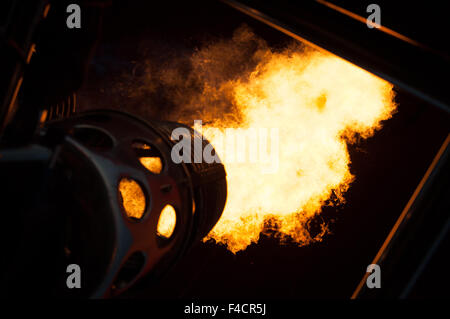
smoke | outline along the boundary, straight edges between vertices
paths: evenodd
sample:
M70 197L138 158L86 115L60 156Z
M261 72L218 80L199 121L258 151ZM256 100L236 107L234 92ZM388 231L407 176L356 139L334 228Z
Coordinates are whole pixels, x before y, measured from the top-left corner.
M141 116L176 121L191 125L195 119L202 119L205 124L214 123L218 125L226 123L229 127L238 126L242 121L242 115L234 103L233 88L235 81L245 81L258 65L268 58L272 52L265 41L256 35L245 24L234 31L233 36L229 39L217 39L209 41L193 51L173 52L159 52L159 48L150 48L145 57L138 61L134 61L126 67L126 71L116 76L108 83L104 85L107 91L100 104L105 105L105 99L112 108L124 109ZM90 100L87 104L94 109L98 103Z

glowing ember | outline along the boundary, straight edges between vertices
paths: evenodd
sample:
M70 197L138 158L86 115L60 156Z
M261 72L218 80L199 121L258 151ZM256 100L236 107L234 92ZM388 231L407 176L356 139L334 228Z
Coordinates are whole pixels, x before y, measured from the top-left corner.
M301 245L320 240L326 231L326 227L313 239L304 226L335 193L339 201L343 200L342 194L347 190L353 178L349 170L350 159L346 143L354 141L355 133L366 139L381 127L380 121L390 118L395 109L394 96L391 84L335 56L310 50L289 50L279 53L265 52L265 56L246 80L232 80L221 85L231 87L233 102L242 115L241 128L279 128L278 171L272 174L262 174L259 166L252 163L225 163L228 183L228 198L224 212L219 222L206 238L226 245L234 253L245 248L253 242L257 242L261 233L270 225L285 239L289 238ZM203 134L209 139L221 156L227 158L226 149L221 149L222 141L220 136L212 130L204 130ZM219 127L226 128L228 123L221 121Z
M162 237L166 238L170 238L172 235L176 225L176 213L174 208L170 205L166 205L161 212L157 226L157 234Z
M148 170L153 173L156 174L160 174L162 170L162 163L161 158L157 157L140 157L139 159L141 164Z
M136 181L126 178L120 179L119 188L119 192L121 196L122 200L123 207L127 216L131 218L140 219L143 215L145 211L146 201L145 196L142 189Z

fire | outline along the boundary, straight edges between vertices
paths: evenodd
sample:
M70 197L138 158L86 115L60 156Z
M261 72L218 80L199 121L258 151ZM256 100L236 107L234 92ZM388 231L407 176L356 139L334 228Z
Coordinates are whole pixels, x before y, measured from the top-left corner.
M131 179L127 178L121 178L118 189L121 198L123 207L127 216L131 218L137 219L141 219L145 211L146 203L145 196L141 188L137 182Z
M365 139L373 135L375 131L381 128L381 121L390 118L395 109L393 85L333 55L296 47L277 52L266 51L262 60L247 77L223 82L220 87L231 88L232 103L241 115L240 128L275 128L279 130L278 170L271 174L262 174L259 166L252 163L225 163L228 186L228 199L221 219L206 238L226 245L231 252L235 253L258 241L260 234L269 228L276 231L282 239L290 239L301 245L320 240L326 232L325 224L320 234L312 237L305 226L308 221L321 211L321 207L335 194L340 202L354 178L349 169L350 159L346 144L354 142L356 134ZM227 157L221 137L212 127L224 130L227 126L227 121L217 121L203 132L217 150L221 157Z
M162 237L165 238L170 238L173 233L174 230L176 225L176 213L174 208L170 205L166 205L161 212L158 222L157 227L157 234Z
M157 157L140 157L139 160L144 167L151 172L155 174L160 174L162 170L162 163L161 158Z
M396 108L393 85L333 55L313 50L296 43L281 49L273 49L247 27L237 28L231 39L220 39L207 43L190 56L184 55L163 65L146 61L148 70L141 80L143 85L137 89L134 85L128 95L144 98L147 106L149 97L157 106L161 96L174 106L167 119L191 124L196 120L202 120L203 132L223 159L227 174L228 196L225 209L220 220L204 240L212 240L225 245L231 252L235 253L258 241L261 233L274 233L283 240L291 240L302 246L322 239L328 227L324 224L318 234L310 234L307 225L321 210L324 205L344 202L344 195L354 178L349 169L351 162L347 147L348 143L356 143L356 137L368 138L381 128L382 121L389 119ZM223 142L227 128L254 129L278 129L278 148L275 153L278 164L273 173L264 173L261 166L270 165L247 161L242 163L227 163L228 152Z

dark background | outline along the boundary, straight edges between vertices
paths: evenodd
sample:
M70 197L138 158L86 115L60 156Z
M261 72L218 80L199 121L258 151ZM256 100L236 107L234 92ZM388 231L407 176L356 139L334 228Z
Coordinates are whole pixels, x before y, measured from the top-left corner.
M322 242L303 247L292 244L281 244L275 239L262 236L259 242L234 255L224 247L210 243L198 245L156 284L141 283L128 291L123 297L162 298L182 297L209 298L221 297L236 298L307 298L327 297L348 298L356 287L432 160L447 135L450 122L449 115L436 109L396 88L398 111L375 136L350 147L351 171L356 177L345 197L346 204L337 208L325 207L322 216L330 225L331 233ZM194 1L156 5L149 1L114 1L105 12L102 36L83 88L78 92L78 109L109 108L122 109L145 117L165 118L173 106L162 95L155 97L131 97L118 88L126 79L128 87L139 84L140 75L135 66L148 59L163 64L172 58L190 55L197 48L215 39L230 38L234 30L245 23L273 48L281 48L293 41L285 35L217 1ZM438 25L424 23L429 28L408 29L404 19L399 18L400 6L379 3L382 8L382 23L408 35L425 38L431 43L443 43ZM450 266L446 257L433 263L432 276L427 279L420 293L425 296L449 296L445 288L449 280L439 276ZM367 3L346 2L353 11L364 13ZM437 17L443 14L437 9L426 8L425 12L429 18L430 11Z

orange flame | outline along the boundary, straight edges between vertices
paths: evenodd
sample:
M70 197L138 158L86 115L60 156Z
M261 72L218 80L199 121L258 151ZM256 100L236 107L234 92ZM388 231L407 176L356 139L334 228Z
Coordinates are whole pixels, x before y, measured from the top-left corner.
M355 136L368 138L381 128L381 122L391 117L395 109L393 85L335 56L305 48L297 43L282 50L274 50L245 26L237 29L231 39L221 39L207 44L190 56L174 60L164 66L149 63L143 87L138 89L132 88L131 96L142 95L146 98L157 92L164 95L175 107L169 119L184 122L190 125L197 119L203 121L203 133L211 142L222 159L229 157L222 138L228 128L277 128L279 133L278 168L274 174L264 174L261 170L261 164L248 162L240 163L224 163L227 173L228 199L221 219L204 240L212 240L225 245L231 252L235 253L258 241L262 232L275 230L281 239L290 239L301 245L321 240L327 229L325 224L318 235L311 235L306 226L336 194L338 202L343 202L344 196L354 178L349 169L350 159L346 144L356 142Z
M313 238L304 226L310 219L321 211L321 207L330 199L333 193L337 195L339 201L343 200L342 194L348 189L353 177L349 169L350 159L346 143L355 141L355 133L366 139L381 127L381 121L390 118L395 109L393 85L335 56L315 51L290 48L278 53L266 51L263 59L246 80L238 79L222 83L222 87L231 88L233 104L241 114L241 128L279 128L279 168L275 174L262 174L259 166L252 163L225 163L228 185L228 197L226 207L220 220L205 240L212 239L227 246L230 251L235 253L258 241L260 234L270 225L284 238L289 238L301 245L320 240L326 231L326 225L319 234ZM222 157L227 157L226 149L221 149L223 136L207 127L203 132ZM227 121L220 121L218 128L225 129Z

